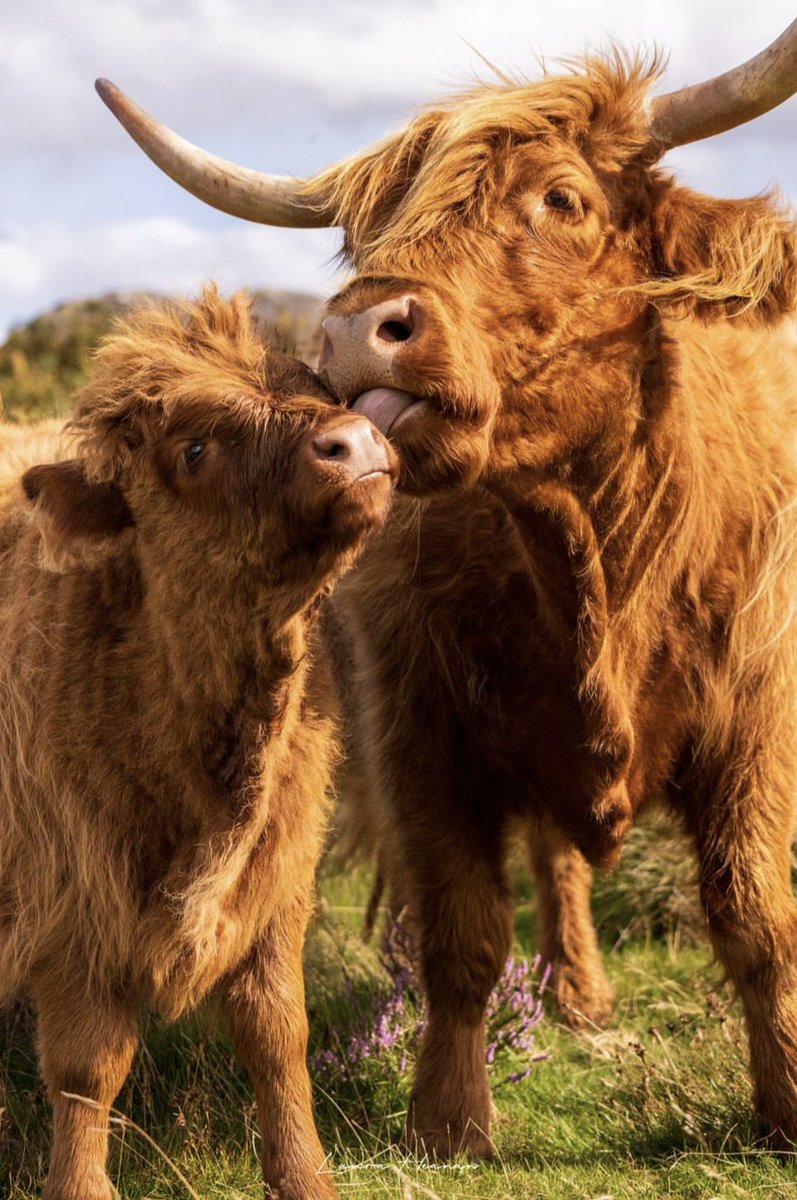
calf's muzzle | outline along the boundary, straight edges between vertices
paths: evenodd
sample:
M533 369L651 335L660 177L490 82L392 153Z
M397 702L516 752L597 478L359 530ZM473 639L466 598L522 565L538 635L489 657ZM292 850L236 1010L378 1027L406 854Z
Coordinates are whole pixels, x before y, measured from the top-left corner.
M395 459L387 443L370 421L362 417L347 414L326 423L305 440L301 453L305 464L326 476L334 476L345 484L352 484L367 477L380 474L393 474L395 469Z

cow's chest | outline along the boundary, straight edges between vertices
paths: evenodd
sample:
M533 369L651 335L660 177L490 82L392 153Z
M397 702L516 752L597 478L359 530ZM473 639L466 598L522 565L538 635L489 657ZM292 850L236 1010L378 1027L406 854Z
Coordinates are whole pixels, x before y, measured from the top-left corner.
M619 643L600 659L593 675L580 654L579 629L542 611L539 591L511 529L496 520L480 529L473 513L456 524L446 512L445 530L426 524L419 537L409 530L400 555L394 546L380 556L381 576L369 567L368 606L355 619L366 640L365 664L370 680L380 676L384 714L400 713L401 720L390 720L380 736L401 737L404 730L434 729L435 754L444 754L456 768L461 789L488 800L491 809L522 811L546 807L586 845L597 812L615 811L611 821L626 822L645 796L661 787L682 740L685 700L677 667L666 649L646 664ZM405 754L417 754L415 743L408 739ZM573 588L564 594L568 604L576 593ZM611 852L599 846L597 857Z

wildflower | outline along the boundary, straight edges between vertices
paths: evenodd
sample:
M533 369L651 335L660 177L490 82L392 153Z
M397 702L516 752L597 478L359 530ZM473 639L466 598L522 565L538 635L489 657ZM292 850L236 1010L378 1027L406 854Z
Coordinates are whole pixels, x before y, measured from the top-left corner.
M336 1083L362 1081L363 1077L404 1075L413 1061L426 1024L424 1003L418 982L412 940L407 930L398 921L388 938L384 961L391 988L375 996L371 1012L357 1014L353 983L347 976L344 986L345 995L358 1019L346 1035L336 1025L329 1030L329 1045L311 1057L310 1066L315 1075L328 1086ZM534 1031L543 1017L542 997L550 976L550 964L540 974L540 956L532 960L510 957L489 999L486 1011L487 1041L485 1055L487 1065L493 1071L514 1067L498 1083L516 1083L530 1076L535 1064L547 1058L547 1054L535 1052Z

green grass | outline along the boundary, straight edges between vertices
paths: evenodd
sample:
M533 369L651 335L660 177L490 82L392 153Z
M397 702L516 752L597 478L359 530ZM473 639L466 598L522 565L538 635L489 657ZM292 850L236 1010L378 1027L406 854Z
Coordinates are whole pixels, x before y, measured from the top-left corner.
M761 1144L751 1105L744 1036L738 1005L720 978L685 903L663 914L653 886L646 919L637 896L633 863L597 887L596 906L610 930L605 960L619 1000L610 1030L573 1034L549 1012L536 1031L538 1048L551 1054L526 1081L497 1087L496 1162L485 1166L459 1162L436 1169L405 1154L398 1145L411 1073L367 1063L354 1081L316 1091L318 1123L342 1197L466 1197L470 1200L677 1197L797 1196L797 1160L772 1154ZM133 1200L189 1197L189 1187L205 1200L261 1197L256 1116L248 1082L210 1012L167 1030L153 1023L117 1107L135 1124L116 1128L111 1173L120 1194ZM363 946L357 932L370 881L362 872L323 878L321 910L308 944L307 970L312 1051L326 1044L332 1026L348 1029L390 985L373 948ZM49 1133L47 1110L36 1073L30 1012L20 1005L3 1016L0 1037L0 1197L16 1200L33 1195L44 1171ZM534 927L523 884L517 925L519 953L534 954ZM679 876L667 884L688 894L688 883ZM157 1142L157 1152L139 1129Z

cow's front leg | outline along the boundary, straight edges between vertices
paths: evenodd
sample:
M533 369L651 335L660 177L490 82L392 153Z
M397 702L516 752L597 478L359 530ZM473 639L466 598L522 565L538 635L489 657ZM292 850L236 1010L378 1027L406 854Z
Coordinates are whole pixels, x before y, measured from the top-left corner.
M70 976L54 972L52 977L40 979L33 988L36 1007L39 1064L53 1107L53 1148L42 1200L111 1200L112 1193L106 1172L109 1110L130 1069L138 1034L137 1016L119 995L91 993L84 986L85 970Z
M551 964L553 993L564 1020L573 1027L602 1025L611 1014L614 998L603 964L591 910L592 870L578 849L549 825L540 823L530 828L528 839L530 861L535 880L540 954L543 962Z
M261 1137L261 1158L266 1196L281 1200L334 1200L337 1194L325 1166L325 1156L316 1131L312 1107L311 1087L306 1062L308 1032L302 969L302 947L307 917L306 905L298 904L294 909L276 915L265 934L238 969L224 980L220 994L238 1054L250 1074L256 1096Z
M700 888L712 941L718 957L737 988L744 1007L757 1109L777 1141L790 1146L797 1141L797 913L790 880L790 844L793 825L792 797L794 784L792 764L765 762L763 752L751 763L750 724L739 736L739 748L747 752L724 768L709 792L699 798L699 806L693 817L700 867Z
M490 1157L493 1149L490 1137L491 1098L485 1059L485 1010L489 995L498 980L511 945L514 906L503 868L503 846L495 831L456 828L444 820L431 839L413 838L413 827L405 827L405 858L413 891L412 904L428 1008L428 1018L409 1104L406 1135L412 1148L435 1157L449 1158L464 1150L475 1157Z

